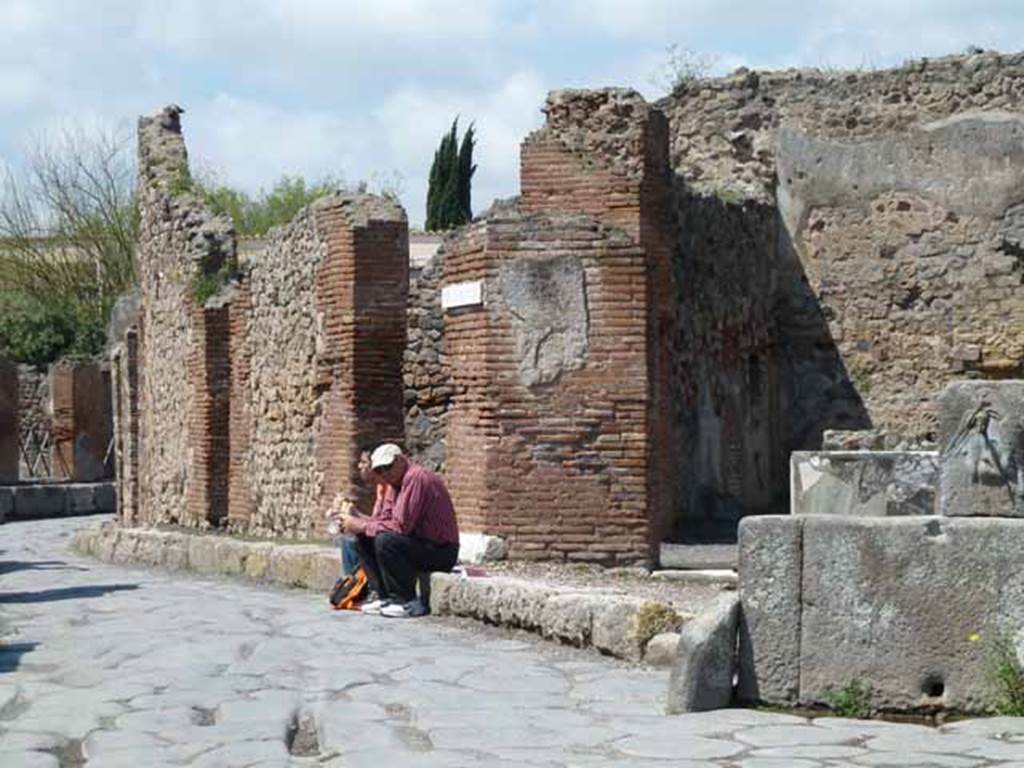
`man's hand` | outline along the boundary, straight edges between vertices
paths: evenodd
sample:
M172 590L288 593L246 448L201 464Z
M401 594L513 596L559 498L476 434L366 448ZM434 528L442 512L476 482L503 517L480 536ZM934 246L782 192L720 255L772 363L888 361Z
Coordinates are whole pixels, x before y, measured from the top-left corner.
M355 515L347 514L342 517L342 527L345 532L356 535L364 533L366 528L367 522L364 518L353 516Z

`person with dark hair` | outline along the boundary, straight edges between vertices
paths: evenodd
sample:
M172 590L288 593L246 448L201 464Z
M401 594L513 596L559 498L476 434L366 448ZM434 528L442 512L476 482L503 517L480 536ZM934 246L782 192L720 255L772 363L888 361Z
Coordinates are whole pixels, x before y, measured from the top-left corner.
M394 491L394 499L386 514L365 518L349 514L342 518L343 530L355 536L361 562L371 582L378 582L380 599L364 605L362 611L394 618L401 618L424 615L429 609L416 595L416 581L418 573L451 570L457 562L459 546L459 532L452 501L442 479L435 473L407 459L397 445L386 443L376 448L370 456L370 469Z

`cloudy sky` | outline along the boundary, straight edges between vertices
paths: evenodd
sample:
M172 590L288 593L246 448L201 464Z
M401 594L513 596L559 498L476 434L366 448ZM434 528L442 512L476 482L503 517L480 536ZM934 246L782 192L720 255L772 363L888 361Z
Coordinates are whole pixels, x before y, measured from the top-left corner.
M633 86L652 99L665 92L657 80L671 43L713 58L715 74L741 67L776 68L793 66L884 67L915 57L961 52L970 44L1009 52L1023 47L1024 9L1020 0L829 0L794 2L719 0L151 0L0 0L0 160L17 168L38 137L70 123L131 128L136 117L172 102L185 106L184 127L193 161L225 181L255 192L285 174L393 181L397 177L412 224L422 223L426 177L437 141L456 115L478 127L474 210L485 209L492 199L517 193L518 142L540 122L544 95L551 88L611 85Z

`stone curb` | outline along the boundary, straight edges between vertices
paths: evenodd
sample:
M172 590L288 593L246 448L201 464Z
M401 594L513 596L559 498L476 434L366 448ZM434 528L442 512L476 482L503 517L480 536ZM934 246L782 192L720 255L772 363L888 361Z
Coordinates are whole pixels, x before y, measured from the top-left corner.
M497 577L468 578L457 574L434 573L431 579L431 609L434 614L469 617L498 625L523 629L579 647L592 647L611 656L634 661L643 659L650 641L660 634L675 629L692 616L679 614L666 604L641 598L581 591L513 578ZM650 660L665 663L663 654L653 654Z
M25 483L16 485L0 486L0 523L7 521L22 521L112 513L116 510L116 490L114 482L79 483L48 482L44 483Z
M431 580L430 610L436 615L466 616L498 625L521 628L580 647L593 647L617 658L638 661L644 658L650 640L662 634L651 650L667 642L664 634L676 629L692 616L679 614L666 604L634 597L583 592L540 583L501 577L466 578L461 575L434 573ZM153 566L208 575L232 576L262 582L327 592L335 582L340 570L340 554L336 548L313 545L281 545L265 542L248 542L221 536L122 527L112 521L80 529L71 541L73 550L112 564ZM671 661L664 652L653 651L648 660L661 666Z

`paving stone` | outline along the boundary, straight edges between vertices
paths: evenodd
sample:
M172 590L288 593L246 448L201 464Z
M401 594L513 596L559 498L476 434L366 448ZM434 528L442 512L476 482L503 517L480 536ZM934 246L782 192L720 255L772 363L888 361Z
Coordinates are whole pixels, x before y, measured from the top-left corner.
M0 720L0 764L17 749L20 768L29 749L52 747L67 738L83 739L101 768L174 765L348 766L361 765L442 768L468 766L575 768L737 768L742 765L828 766L903 765L1011 765L1021 759L1006 756L1023 745L996 737L1024 731L1024 721L1007 718L952 724L939 730L916 725L824 718L812 722L791 714L734 708L675 717L663 714L666 671L628 665L542 642L504 639L431 618L403 623L355 615L340 617L326 609L321 596L158 571L131 570L77 558L63 549L79 520L19 524L5 528L7 556L22 561L61 559L89 570L61 572L61 587L138 583L142 588L29 606L3 605L3 618L24 638L40 638L40 645L4 676L0 691L9 703L13 689L30 705L11 720ZM294 718L314 717L321 751L318 758L291 758L285 748L284 731ZM33 592L53 589L53 573L29 569L5 574L5 592ZM936 739L941 751L921 752L916 745ZM36 751L43 765L55 765L50 755Z

